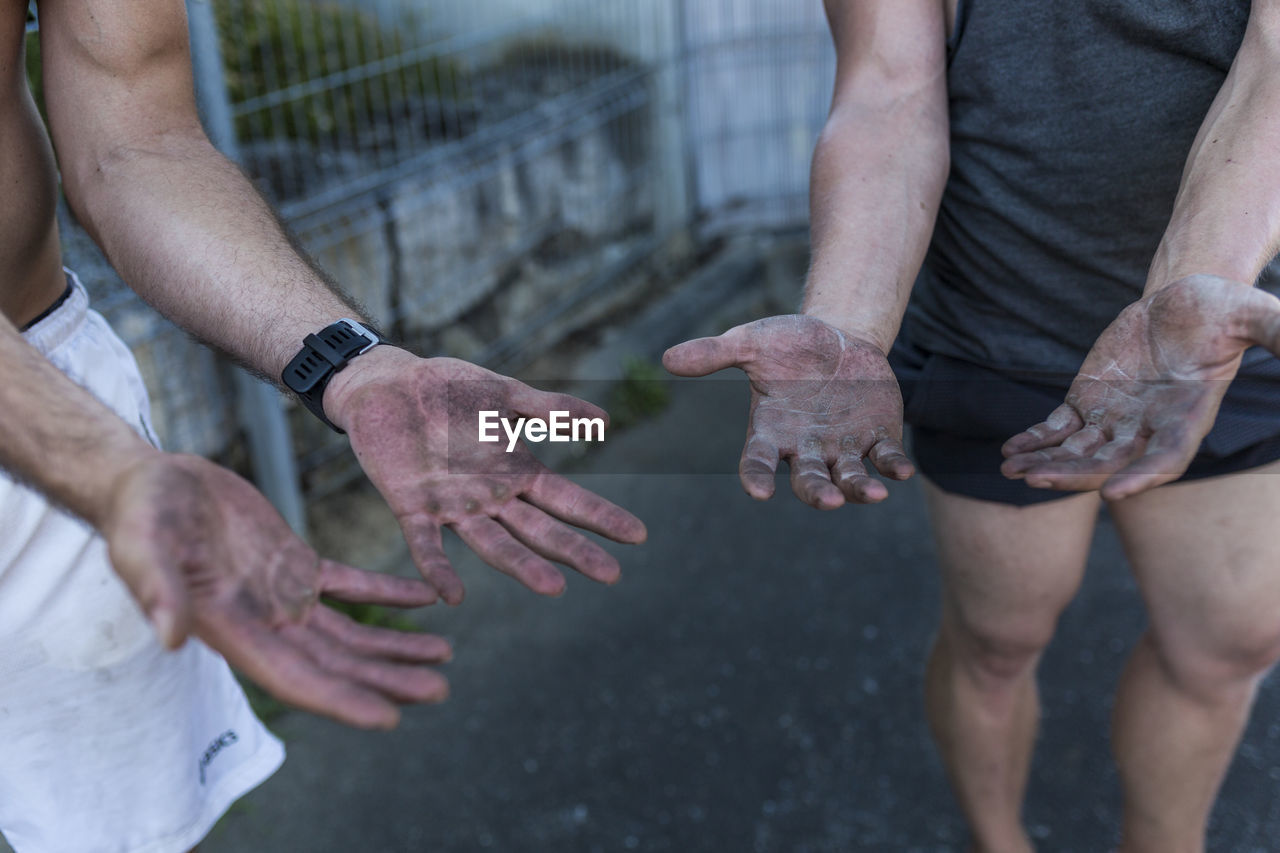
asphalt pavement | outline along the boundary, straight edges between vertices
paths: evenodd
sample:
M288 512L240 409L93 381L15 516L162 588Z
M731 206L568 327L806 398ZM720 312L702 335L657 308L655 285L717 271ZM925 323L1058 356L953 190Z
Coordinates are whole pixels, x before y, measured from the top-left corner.
M768 504L747 499L733 476L745 421L745 384L683 382L674 386L671 407L655 418L613 436L576 478L643 516L651 532L647 545L615 549L625 565L622 583L608 589L574 577L562 599L539 599L451 544L469 591L463 606L427 610L425 623L453 639L452 698L442 707L409 709L399 730L386 734L358 733L299 712L272 724L288 744L289 759L279 773L238 805L200 849L205 853L260 851L370 853L506 851L963 851L967 836L929 741L921 707L921 666L938 608L936 572L918 483L896 485L881 505L820 513L793 499L784 478ZM1124 659L1144 620L1113 529L1102 518L1084 586L1042 663L1043 719L1025 816L1041 851L1106 851L1115 841L1120 796L1107 745L1110 697ZM1266 685L1212 823L1211 850L1280 850L1280 697L1274 680Z

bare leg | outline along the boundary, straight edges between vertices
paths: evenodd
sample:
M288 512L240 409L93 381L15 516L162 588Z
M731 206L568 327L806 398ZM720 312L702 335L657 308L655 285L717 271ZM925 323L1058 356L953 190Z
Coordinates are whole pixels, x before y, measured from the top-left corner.
M1114 504L1113 511L1152 620L1128 663L1116 696L1113 743L1125 794L1122 850L1128 853L1197 853L1203 850L1208 815L1246 723L1258 681L1280 654L1280 522L1280 463L1250 472L1161 488Z
M926 709L944 764L975 839L976 850L985 853L1022 853L1033 849L1021 825L1021 807L1040 713L1034 672L1041 652L1052 637L1059 614L1074 595L1082 577L1099 504L1095 494L1078 495L1024 508L949 495L926 481L926 494L943 575L942 618L926 671Z

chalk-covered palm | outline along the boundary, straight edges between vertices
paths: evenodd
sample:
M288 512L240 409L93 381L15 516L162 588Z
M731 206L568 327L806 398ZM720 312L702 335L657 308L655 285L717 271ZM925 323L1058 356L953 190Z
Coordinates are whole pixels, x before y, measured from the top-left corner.
M1280 300L1245 284L1213 276L1199 275L1181 279L1127 307L1099 338L1085 360L1063 403L1043 422L1010 439L1005 445L1004 475L1024 479L1032 486L1066 490L1101 490L1104 499L1119 499L1179 478L1183 474L1215 420L1221 401L1247 347L1258 344L1280 353Z
M367 572L324 559L297 538L267 500L242 477L198 457L150 452L118 478L100 528L108 544L112 564L152 620L164 644L177 647L190 633L199 637L258 684L285 702L360 727L390 728L399 720L398 703L441 701L448 694L445 678L423 664L445 661L450 655L449 645L440 637L360 625L321 602L321 595L357 602L414 607L434 602L435 592L420 580Z
M739 467L741 483L750 496L763 500L773 495L776 467L781 458L790 463L792 489L800 499L820 509L834 509L846 502L873 503L888 497L885 485L868 474L863 460L870 459L881 473L894 479L906 479L915 471L902 448L902 401L900 389L883 352L869 342L854 337L814 317L785 314L738 326L717 337L692 340L669 349L662 358L665 368L679 376L701 376L734 366L747 373L752 389L747 439Z
M336 377L325 397L326 410L348 433L357 458L398 519L413 558L423 576L449 604L461 601L464 587L442 549L441 527L450 526L483 560L541 594L557 595L566 582L551 561L561 562L598 581L611 584L621 575L617 559L568 525L584 528L619 542L640 543L647 537L644 525L630 513L547 469L521 444L507 453L507 442L483 443L478 440L479 412L498 411L502 417L548 417L551 411L568 411L572 417L608 419L603 409L569 395L545 392L463 361L447 358L422 359L392 347L379 347L360 357Z

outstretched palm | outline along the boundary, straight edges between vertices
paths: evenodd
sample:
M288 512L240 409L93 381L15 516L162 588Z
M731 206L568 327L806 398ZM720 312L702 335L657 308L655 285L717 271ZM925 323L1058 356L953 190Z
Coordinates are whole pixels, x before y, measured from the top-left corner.
M883 353L872 344L853 337L817 319L799 314L768 318L733 328L718 337L692 340L669 349L662 360L669 371L679 376L701 376L729 367L740 367L750 379L752 394L748 433L738 472L745 490L754 498L765 500L772 495L778 460L788 460L793 490L800 499L820 509L834 509L846 501L871 504L887 497L887 488L868 474L863 459L870 459L881 473L895 479L906 479L915 471L902 448L902 401L899 387Z
M1245 284L1202 274L1184 278L1127 307L1102 334L1086 358L1063 404L1041 423L1010 439L1005 445L1004 475L1024 479L1032 486L1068 490L1101 490L1105 499L1116 500L1179 478L1185 471L1214 422L1220 403L1247 347L1258 343L1280 352L1280 300Z
M496 443L478 442L478 413L495 410L503 416L547 417L551 411L566 411L573 417L608 419L603 410L571 396L540 391L466 362L447 358L421 359L393 348L378 348L355 362L364 371L334 401L358 459L398 519L416 566L447 602L460 602L464 588L442 549L441 527L450 526L482 559L539 593L553 595L563 591L565 579L550 561L559 561L600 582L611 583L620 576L617 559L567 525L575 525L621 542L638 543L647 535L643 524L630 513L547 469L520 443L509 453L505 439Z
M165 644L175 646L194 633L262 687L288 703L361 727L392 727L398 722L398 703L442 701L448 693L445 678L421 665L449 659L449 645L439 637L360 625L322 603L321 595L352 601L406 607L430 604L437 596L419 580L366 572L323 559L296 537L264 497L242 478L201 458L157 453L152 459L132 467L117 486L110 514L102 527L114 567L155 624Z

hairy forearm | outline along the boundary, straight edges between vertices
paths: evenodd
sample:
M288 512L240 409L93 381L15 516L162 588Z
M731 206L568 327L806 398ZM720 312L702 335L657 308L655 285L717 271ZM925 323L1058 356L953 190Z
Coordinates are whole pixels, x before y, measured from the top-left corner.
M812 256L803 311L872 342L886 352L897 334L911 288L927 248L949 168L948 124L943 79L894 99L867 105L845 103L834 108L814 154L810 191Z
M6 380L0 384L0 467L97 527L105 520L114 486L120 476L132 466L159 453L96 397L76 384L21 338L16 329L0 316L0 368Z
M362 319L343 297L336 293L293 247L273 213L242 173L214 149L199 129L177 130L108 151L68 184L68 196L82 220L127 282L152 304L182 327L274 380L298 350L304 336L344 316Z
M1149 294L1191 274L1206 274L1252 283L1280 248L1280 88L1275 79L1280 70L1280 32L1255 20L1251 24L1233 67L1201 127L1187 162L1171 220L1150 268L1146 289Z

